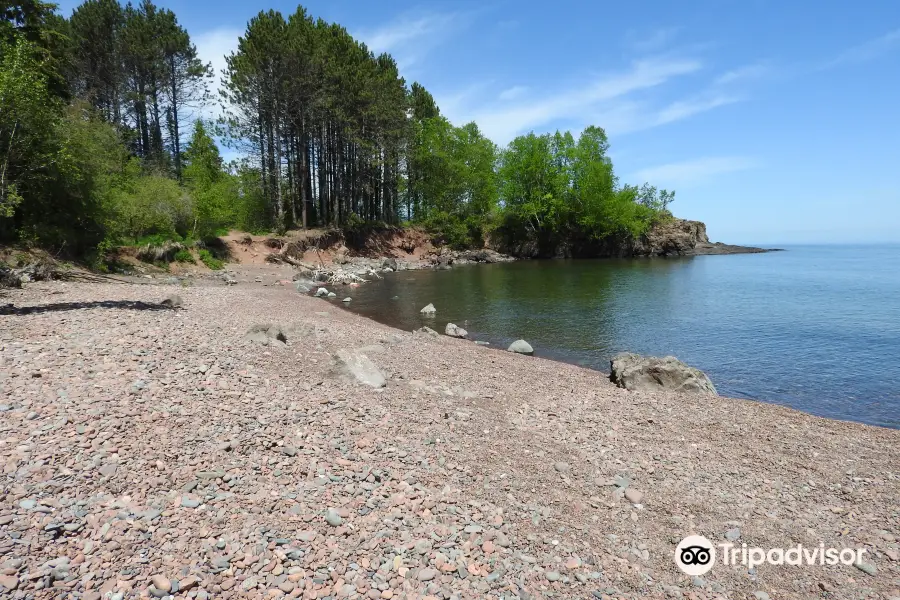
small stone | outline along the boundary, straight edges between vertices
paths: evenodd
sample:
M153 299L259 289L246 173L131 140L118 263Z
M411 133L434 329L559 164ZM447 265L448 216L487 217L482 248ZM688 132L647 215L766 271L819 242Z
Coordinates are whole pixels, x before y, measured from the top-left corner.
M352 298L351 297L347 297L343 299L342 302L346 303L350 303L352 300Z
M170 591L172 589L172 585L168 578L160 574L151 576L151 582L153 586L159 590L166 592Z
M315 293L315 297L326 297L329 295L329 291L324 287L320 287Z
M182 298L178 295L173 294L164 299L160 303L161 305L166 306L170 308L178 308L183 306L183 302Z
M458 338L466 338L468 334L466 330L452 323L447 323L445 330L445 334L448 336Z
M340 526L343 521L342 517L333 509L328 509L325 514L325 521L330 525L334 527Z
M281 452L287 456L292 457L296 456L298 452L298 448L291 446L281 446Z
M437 572L435 569L427 568L419 571L418 576L419 581L430 581L437 576Z
M860 561L853 564L858 569L871 576L876 576L876 568L873 564Z
M758 591L754 592L754 597L758 600L770 600L770 597L768 593L764 591Z
M25 499L19 502L20 508L27 510L31 510L35 508L37 504L36 500L30 499Z
M548 571L545 575L546 579L551 582L555 582L559 580L561 577L560 573L557 571Z
M186 495L182 496L181 505L182 507L191 508L197 508L202 504L201 500L190 496Z
M570 466L568 463L559 461L554 464L554 468L557 472L564 473L568 473L570 470Z
M692 579L692 584L694 587L703 588L706 586L706 581L700 577L695 575Z
M632 488L625 488L624 495L627 500L633 504L640 504L643 498L643 493Z
M13 575L2 575L0 578L0 586L6 589L11 591L17 589L19 581L17 576Z
M104 477L112 477L116 473L118 465L115 463L108 463L100 467L98 471Z
M741 536L741 532L740 528L734 527L736 528L729 529L724 535L725 538L730 541L734 541L738 540Z

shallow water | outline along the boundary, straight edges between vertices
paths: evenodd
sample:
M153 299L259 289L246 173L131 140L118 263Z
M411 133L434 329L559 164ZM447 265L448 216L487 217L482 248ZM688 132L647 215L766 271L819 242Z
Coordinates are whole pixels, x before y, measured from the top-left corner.
M900 428L900 246L798 246L767 254L693 257L670 259L522 261L508 264L464 266L448 271L413 271L396 273L353 290L351 310L408 331L427 324L442 333L447 321L467 328L472 338L505 348L513 339L526 338L538 355L608 371L610 357L620 351L675 356L709 374L721 395L766 400L822 416ZM419 309L433 302L438 312L433 320L420 316Z

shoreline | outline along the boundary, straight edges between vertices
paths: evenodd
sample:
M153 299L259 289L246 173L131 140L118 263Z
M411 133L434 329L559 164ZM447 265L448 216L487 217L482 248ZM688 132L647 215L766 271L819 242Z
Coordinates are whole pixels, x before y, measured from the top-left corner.
M2 317L2 387L10 393L10 409L0 413L0 458L12 486L0 505L1 521L31 546L12 545L6 550L23 560L16 573L19 588L50 599L52 590L34 590L47 560L69 557L71 591L146 591L154 574L185 581L217 598L286 594L347 594L362 599L372 588L399 598L455 592L460 598L543 597L669 598L687 594L701 600L767 593L771 598L854 597L865 588L884 600L897 595L898 562L899 431L824 418L757 401L630 392L617 388L596 371L537 357L527 357L443 336L436 338L403 332L280 286L168 286L47 282L10 292L5 302L45 309ZM856 567L759 567L757 578L721 564L697 581L677 571L672 558L677 539L694 532L721 542L735 530L741 543L767 548L796 545L865 548L873 575ZM363 351L388 380L376 391L338 375L334 361L340 350ZM259 346L243 338L254 323L280 323L288 343ZM136 310L127 303L154 305L169 294L182 296L182 308ZM156 535L144 537L146 531L177 531L185 544L164 548ZM76 476L49 489L41 476L69 471ZM73 524L72 531L56 537L44 527L52 522ZM61 499L75 495L88 500L77 513ZM336 527L322 519L328 507L342 515ZM139 566L129 560L138 552L149 558ZM80 572L95 572L86 588ZM200 472L216 472L216 481L203 479Z

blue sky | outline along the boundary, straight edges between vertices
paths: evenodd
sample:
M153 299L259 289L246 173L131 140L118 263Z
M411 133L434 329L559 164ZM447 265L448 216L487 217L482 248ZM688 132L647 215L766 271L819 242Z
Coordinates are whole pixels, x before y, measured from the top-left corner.
M391 2L316 0L304 4L312 15L340 23L374 50L393 53L408 83L417 80L433 93L445 115L458 124L473 120L501 146L520 133L582 128L592 123L608 130L617 174L624 183L649 183L678 191L673 209L678 216L706 221L712 239L737 243L900 242L900 3L894 0L793 2L753 0L594 2L485 0L481 2ZM197 44L202 56L220 70L250 17L261 9L275 8L289 15L297 4L276 0L262 3L231 0L157 0L176 13ZM66 15L77 2L60 3Z

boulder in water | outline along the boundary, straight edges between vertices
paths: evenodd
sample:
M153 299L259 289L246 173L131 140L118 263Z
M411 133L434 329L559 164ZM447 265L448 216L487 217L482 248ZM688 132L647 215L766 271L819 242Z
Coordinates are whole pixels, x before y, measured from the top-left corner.
M466 338L468 334L466 330L452 323L448 323L445 328L445 334L451 337L460 338Z
M329 295L329 291L324 287L320 287L315 293L315 297L326 297Z
M432 316L436 314L436 309L433 304L429 303L429 304L420 310L420 313L426 316Z
M717 391L708 376L698 369L689 366L672 356L661 357L644 356L632 353L622 353L617 355L610 361L611 369L610 380L619 387L634 391L645 390L666 390L700 395L717 396Z
M534 351L532 347L529 343L524 340L520 339L515 341L508 347L508 351L521 354L530 356L533 355Z

